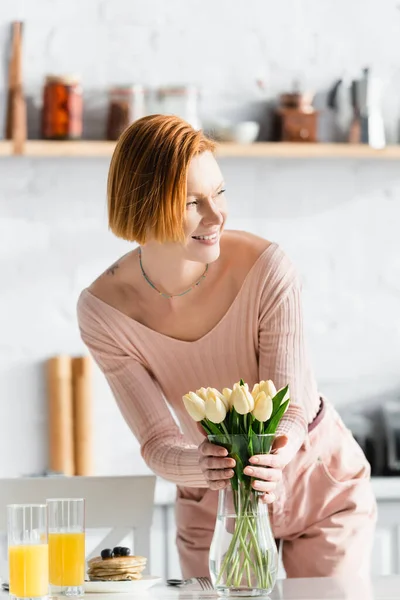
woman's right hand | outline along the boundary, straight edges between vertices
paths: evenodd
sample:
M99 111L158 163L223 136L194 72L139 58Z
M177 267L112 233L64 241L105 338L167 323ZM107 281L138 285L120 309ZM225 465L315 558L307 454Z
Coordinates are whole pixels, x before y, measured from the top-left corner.
M236 463L234 459L227 457L228 451L222 447L211 443L206 439L199 445L199 450L201 455L199 463L202 471L208 483L210 489L215 490L219 490L225 488L228 484L230 479L234 474L233 467L234 469Z

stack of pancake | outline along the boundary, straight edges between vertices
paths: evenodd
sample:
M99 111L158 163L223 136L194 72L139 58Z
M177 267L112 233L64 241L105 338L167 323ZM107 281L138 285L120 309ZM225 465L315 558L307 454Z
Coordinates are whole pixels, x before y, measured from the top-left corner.
M104 559L99 556L93 558L88 561L88 576L91 581L114 581L137 580L142 578L142 572L146 566L147 558L140 556L116 556Z

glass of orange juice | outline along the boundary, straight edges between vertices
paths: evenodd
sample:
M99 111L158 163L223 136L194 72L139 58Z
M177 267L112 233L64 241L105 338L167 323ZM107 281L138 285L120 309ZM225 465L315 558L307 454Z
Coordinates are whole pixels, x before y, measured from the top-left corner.
M49 570L47 530L47 516L46 505L15 504L7 506L8 532L9 591L11 596L15 599L47 599L49 590Z
M47 499L48 520L49 568L49 578L51 595L79 596L83 594L83 589L85 570L85 501L81 498L69 498L65 499Z

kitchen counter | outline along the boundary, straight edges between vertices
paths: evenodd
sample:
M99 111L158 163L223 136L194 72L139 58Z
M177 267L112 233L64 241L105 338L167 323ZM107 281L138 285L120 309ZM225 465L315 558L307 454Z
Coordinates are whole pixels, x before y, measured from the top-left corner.
M400 500L400 477L372 477L372 483L375 494L378 501ZM176 487L173 483L157 478L155 494L155 505L171 505L175 503Z

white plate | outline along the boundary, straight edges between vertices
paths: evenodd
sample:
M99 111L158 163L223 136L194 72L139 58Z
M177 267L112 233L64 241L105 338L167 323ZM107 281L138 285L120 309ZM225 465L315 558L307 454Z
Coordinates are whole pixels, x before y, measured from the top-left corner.
M107 594L120 593L127 593L131 594L140 591L146 590L162 580L162 578L157 576L144 575L141 579L128 581L84 581L84 592L87 593Z

